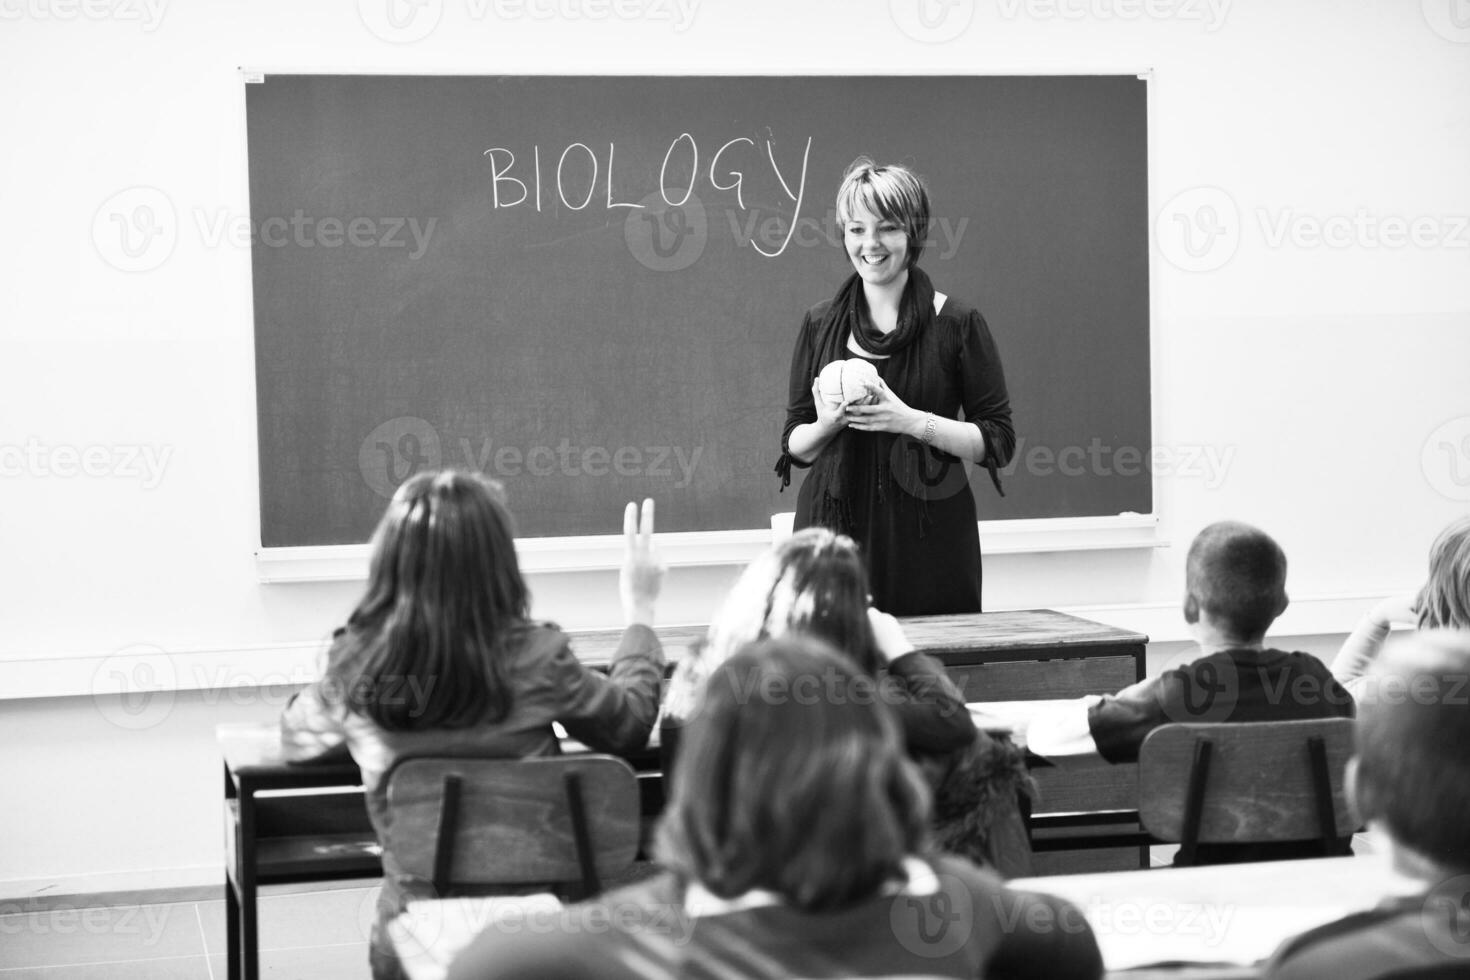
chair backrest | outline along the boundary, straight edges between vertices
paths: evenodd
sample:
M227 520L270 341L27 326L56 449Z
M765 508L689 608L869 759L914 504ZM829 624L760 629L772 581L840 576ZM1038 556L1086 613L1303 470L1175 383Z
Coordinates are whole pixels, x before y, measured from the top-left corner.
M1345 768L1353 749L1353 722L1348 718L1264 722L1163 725L1145 738L1139 753L1140 822L1157 839L1181 842L1180 863L1192 863L1195 843L1248 843L1321 839L1325 843L1352 833L1353 819L1342 787Z
M577 883L583 896L598 891L600 879L630 866L639 842L640 800L635 771L621 759L598 754L570 757L495 759L439 757L408 758L397 763L386 776L390 826L384 846L404 872L432 881L439 895L498 886L553 886Z

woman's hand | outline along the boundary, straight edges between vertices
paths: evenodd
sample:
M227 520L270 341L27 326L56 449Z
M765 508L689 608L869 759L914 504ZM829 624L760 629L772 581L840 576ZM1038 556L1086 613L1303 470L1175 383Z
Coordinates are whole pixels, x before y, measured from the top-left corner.
M824 397L820 389L819 379L813 379L812 394L814 406L817 414L817 423L823 431L835 432L846 426L848 421L844 413L844 405L839 401L833 401Z
M625 619L628 625L639 624L652 626L654 619L654 603L660 591L665 568L655 549L653 539L654 517L654 501L647 497L642 504L641 519L636 505L632 501L626 505L624 517L625 551L619 584Z
M913 651L916 647L905 635L900 624L894 616L870 607L867 611L869 623L877 646L885 661L889 663Z
M878 399L871 405L854 404L845 407L845 419L848 426L858 431L903 433L918 438L922 437L927 415L909 407L880 379L874 393Z

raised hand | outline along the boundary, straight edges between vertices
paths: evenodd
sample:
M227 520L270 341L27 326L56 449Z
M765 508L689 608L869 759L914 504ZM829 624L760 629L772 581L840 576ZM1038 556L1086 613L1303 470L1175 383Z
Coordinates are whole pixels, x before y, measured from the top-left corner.
M666 569L655 548L653 539L654 519L654 500L647 497L642 503L641 518L637 505L631 501L626 505L624 516L625 553L619 579L620 593L626 623L652 626L654 620L654 604L659 594Z

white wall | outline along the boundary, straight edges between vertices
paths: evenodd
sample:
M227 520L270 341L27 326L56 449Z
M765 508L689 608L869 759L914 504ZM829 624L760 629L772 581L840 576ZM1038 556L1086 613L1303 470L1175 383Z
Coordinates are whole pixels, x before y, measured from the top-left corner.
M1325 653L1371 596L1416 586L1433 532L1470 505L1470 410L1464 379L1470 346L1470 28L1455 28L1448 0L1152 0L1141 17L1122 18L1130 0L949 0L949 30L973 18L953 40L917 41L898 28L920 0L696 2L687 28L660 18L590 20L559 0L551 17L509 16L522 5L443 0L439 26L418 43L388 44L366 28L388 0L154 3L158 18L139 0L0 0L0 203L4 309L0 316L0 447L33 447L32 459L0 454L0 677L67 676L66 689L82 692L112 654L142 645L208 665L223 688L174 695L152 726L134 730L109 696L6 701L0 711L0 782L12 803L0 810L0 895L46 879L81 887L208 880L221 862L215 722L272 717L279 699L250 686L273 677L262 665L299 665L351 604L352 585L259 585L251 556L257 538L249 251L206 242L202 227L246 213L242 84L237 67L421 72L906 73L1153 71L1151 132L1153 172L1156 445L1235 452L1219 485L1185 475L1159 479L1156 499L1165 537L1182 546L1204 522L1231 515L1273 531L1292 558L1290 588L1299 605L1282 627ZM1155 551L995 557L986 565L988 607L1073 607L1120 623L1174 624L1183 547ZM107 218L120 191L154 187L177 215L178 244L151 272L120 272ZM536 577L537 612L572 626L610 626L617 616L611 576L585 573ZM169 453L155 486L125 472L62 478L67 448L94 446L119 461L131 446ZM680 570L661 609L665 622L704 621L731 569ZM1229 231L1187 272L1175 218L1212 203ZM1347 241L1328 247L1298 237L1334 217L1346 217ZM1365 237L1419 219L1420 242L1384 248ZM660 14L673 2L621 0L618 7ZM941 106L935 133L965 122Z

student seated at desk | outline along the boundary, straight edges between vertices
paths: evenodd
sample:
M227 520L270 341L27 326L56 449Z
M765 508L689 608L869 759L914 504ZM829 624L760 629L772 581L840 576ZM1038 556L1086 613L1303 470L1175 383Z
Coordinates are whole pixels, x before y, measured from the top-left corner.
M1310 931L1285 943L1268 964L1265 975L1276 980L1371 980L1470 977L1470 752L1470 632L1426 631L1415 635L1405 646L1388 651L1367 679L1356 724L1355 757L1349 763L1347 781L1351 800L1389 854L1397 872L1423 885L1415 895L1391 898L1378 908Z
M400 486L374 533L367 589L328 650L325 677L304 689L285 709L280 725L288 757L300 761L348 750L361 769L369 814L381 841L391 818L383 778L396 760L415 755L519 757L559 753L553 721L595 750L624 754L644 747L655 722L664 657L651 625L663 570L652 550L653 501L644 501L641 525L633 503L625 511L626 556L621 587L628 625L607 676L583 666L571 652L567 636L552 625L529 620L529 595L516 562L511 521L499 484L473 473L450 471L415 475ZM401 976L385 927L409 896L427 893L428 883L395 873L394 854L382 854L385 879L369 950L374 978Z
M1246 524L1226 521L1207 526L1195 538L1187 556L1184 616L1200 646L1197 659L1108 696L1080 698L1038 714L1027 727L1027 747L1041 757L1098 754L1112 763L1136 761L1145 736L1161 725L1177 722L1241 722L1353 717L1354 701L1316 656L1267 648L1264 639L1272 623L1287 608L1286 559L1279 545L1263 531ZM1269 844L1200 845L1197 855L1200 864L1322 855L1318 842ZM1337 853L1350 853L1350 838L1341 839Z
M1430 549L1428 579L1416 595L1390 597L1382 601L1369 612L1345 642L1332 664L1333 673L1348 690L1355 694L1376 657L1381 653L1394 623L1408 623L1419 629L1470 629L1470 515L1452 523L1439 534Z
M820 638L845 654L865 676L890 678L881 693L897 715L906 748L915 753L947 753L968 745L977 734L963 697L938 660L915 650L895 618L870 607L868 580L859 549L852 539L819 527L805 528L754 560L742 574L711 623L706 644L678 663L666 692L660 724L660 742L666 772L671 770L681 728L697 712L702 683L734 652L756 641L799 632Z
M998 741L977 731L960 691L938 660L915 650L896 619L869 606L869 579L858 547L852 539L818 526L802 530L750 563L712 621L705 645L677 665L666 694L659 732L664 773L673 772L681 727L696 713L704 680L736 650L756 641L800 632L822 639L847 656L865 676L880 679L878 694L896 715L906 749L920 765L936 791L936 832L945 848L1017 876L1029 873L1029 849L1016 794L1027 784L1022 753L1007 741Z
M874 681L845 657L813 638L791 636L758 644L736 653L711 672L701 710L688 727L676 766L673 794L660 827L656 852L665 874L569 908L549 920L493 922L451 964L449 980L674 978L977 977L1097 978L1102 972L1098 947L1079 910L1052 897L1009 890L996 876L958 858L932 855L927 846L928 791L904 753L893 714L873 696Z

